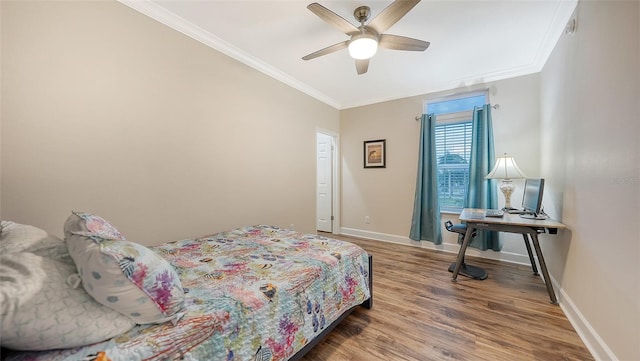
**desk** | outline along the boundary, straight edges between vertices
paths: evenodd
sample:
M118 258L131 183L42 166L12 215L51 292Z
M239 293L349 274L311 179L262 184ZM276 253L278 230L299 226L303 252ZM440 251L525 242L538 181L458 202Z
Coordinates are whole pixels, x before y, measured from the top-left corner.
M459 272L462 265L463 258L471 239L471 235L474 230L488 230L522 234L524 239L531 263L534 274L538 274L534 257L531 250L531 246L529 242L530 237L537 256L549 296L552 304L557 304L557 299L554 292L537 236L538 233L543 233L548 230L549 234L556 234L558 229L567 228L564 224L548 219L542 220L538 220L523 218L516 214L508 214L506 211L503 217L484 217L486 209L480 209L464 208L459 218L461 222L466 223L466 232L458 254L455 267L453 271L452 281L456 281Z

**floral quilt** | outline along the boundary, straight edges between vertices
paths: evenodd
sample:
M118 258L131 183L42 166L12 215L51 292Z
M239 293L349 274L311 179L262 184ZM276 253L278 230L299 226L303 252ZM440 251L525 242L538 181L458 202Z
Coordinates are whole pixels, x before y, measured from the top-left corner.
M347 310L362 303L370 297L368 278L368 255L362 248L350 243L315 235L304 234L271 226L251 226L200 238L171 242L151 248L169 262L176 269L186 293L184 314L175 325L170 322L153 325L138 325L130 331L108 341L78 348L40 352L27 352L10 355L8 360L157 360L210 360L233 361L255 360L264 361L287 360L308 343Z

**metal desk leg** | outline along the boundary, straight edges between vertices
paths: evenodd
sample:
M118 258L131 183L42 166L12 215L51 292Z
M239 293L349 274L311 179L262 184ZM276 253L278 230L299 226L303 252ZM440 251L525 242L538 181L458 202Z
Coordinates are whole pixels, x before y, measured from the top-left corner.
M455 267L453 271L452 281L455 282L457 278L459 272L462 266L464 255L472 237L471 235L475 229L469 226L471 225L467 225L467 229L461 246L458 254Z
M524 240L527 250L534 275L539 275L534 257L531 248L529 241L528 235L525 233L521 234L523 235Z
M548 273L546 265L539 243L538 238L536 233L530 234L540 265L543 275L545 284L549 294L550 299L552 304L558 304L557 299L554 292L550 277Z

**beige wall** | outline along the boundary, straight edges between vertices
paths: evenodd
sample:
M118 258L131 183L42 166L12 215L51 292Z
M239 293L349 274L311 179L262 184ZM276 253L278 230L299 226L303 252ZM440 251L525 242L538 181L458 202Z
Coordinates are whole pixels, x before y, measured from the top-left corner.
M562 286L565 310L586 337L594 354L603 360L640 360L640 237L637 229L640 218L640 124L638 120L638 106L640 99L640 3L636 1L582 1L577 8L578 29L575 34L562 37L544 68L541 77L542 172L550 180L548 198L552 200L549 211L568 225L570 231L561 233L559 237L545 237L543 246L552 276Z
M63 223L71 210L95 212L112 221L129 238L146 244L210 233L248 224L264 223L295 228L307 232L315 231L315 127L339 132L339 111L332 108L116 2L12 2L2 1L2 45L1 218L36 225L60 236Z
M415 121L415 116L422 114L425 100L457 93L488 89L491 104L498 104L499 108L492 111L496 154L508 153L514 156L522 170L531 177L540 176L539 141L539 74L533 74L515 78L465 87L445 92L429 94L345 110L341 112L342 181L342 225L343 233L428 247L434 247L430 242L416 243L408 239L411 222L415 189L419 134L419 122ZM363 169L363 141L372 139L387 139L387 166L383 169ZM502 235L505 245L502 252L482 252L487 257L522 262L529 262L522 238L511 235ZM443 232L444 244L436 248L451 251L458 251L457 238L448 232ZM515 180L516 191L512 197L512 205L518 205L522 199L523 180ZM442 219L457 222L457 215L443 214ZM503 193L497 192L500 206L504 205ZM482 253L470 249L469 254L475 255ZM365 216L370 216L370 224L364 222Z

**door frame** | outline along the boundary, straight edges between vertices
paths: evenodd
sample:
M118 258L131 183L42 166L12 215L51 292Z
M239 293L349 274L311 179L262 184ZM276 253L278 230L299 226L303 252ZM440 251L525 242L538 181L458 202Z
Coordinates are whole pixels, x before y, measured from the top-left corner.
M317 147L318 139L317 134L321 133L332 138L332 163L331 161L332 175L331 179L332 185L332 214L333 218L332 225L332 234L340 234L340 196L340 169L339 165L340 153L340 136L338 132L333 131L321 128L316 128L316 151L315 155L316 163L316 175L318 170L317 156L318 158ZM313 183L316 184L315 191L315 198L317 203L317 196L318 192L317 183ZM314 224L317 224L317 215L315 213Z

